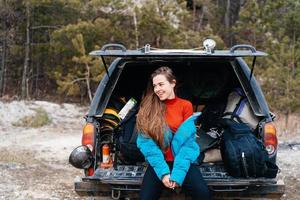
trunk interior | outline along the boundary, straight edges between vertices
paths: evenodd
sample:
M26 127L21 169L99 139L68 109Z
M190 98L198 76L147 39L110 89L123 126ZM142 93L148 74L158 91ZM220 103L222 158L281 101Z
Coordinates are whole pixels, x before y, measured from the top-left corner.
M166 60L149 61L143 60L136 62L125 63L123 70L115 87L107 107L118 110L124 105L116 105L116 100L121 98L124 103L133 97L137 102L136 109L141 101L143 93L146 89L151 73L157 68L161 66L167 66L172 68L177 79L176 88L176 95L192 102L194 108L194 112L202 111L205 106L210 105L226 104L228 94L235 88L241 86L231 64L232 60L206 60L198 61L194 59L189 60L183 59L182 61ZM133 119L125 123L118 129L106 129L106 122L101 122L105 128L100 130L100 140L97 142L100 144L97 153L98 160L102 160L101 148L103 144L108 143L115 153L115 165L115 170L111 172L99 168L94 175L103 179L108 179L112 178L119 179L135 178L134 182L139 183L143 175L143 169L144 161L143 157L138 150L135 143L136 139L136 133L130 134L135 131L135 118L136 108L134 115ZM204 159L200 167L203 175L206 179L220 179L229 178L223 166L218 145L214 145L214 147L208 151L201 153L202 158L199 157L199 163ZM200 129L198 126L197 137L197 141L201 149L210 147L213 140L203 133L207 131L199 119L198 125L202 124ZM133 166L141 166L137 168Z
M177 80L176 90L179 97L189 100L195 105L204 105L210 102L214 102L226 100L228 93L235 87L239 86L239 84L229 60L225 62L222 60L215 60L199 61L193 60L187 61L185 60L181 62L177 61L162 61L158 60L149 62L143 61L125 64L119 80L113 92L113 96L120 96L128 99L132 97L140 102L142 95L146 88L151 73L157 68L161 66L168 66L172 68L176 76Z

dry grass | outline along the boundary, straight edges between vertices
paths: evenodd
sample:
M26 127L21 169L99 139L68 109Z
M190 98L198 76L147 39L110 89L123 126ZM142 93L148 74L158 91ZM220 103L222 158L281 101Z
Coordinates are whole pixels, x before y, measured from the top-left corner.
M32 116L28 116L21 119L20 121L13 123L14 126L31 127L36 128L41 127L43 126L51 123L51 120L46 111L46 110L41 107L35 109L36 114Z
M11 163L27 165L37 164L41 163L37 160L36 160L34 156L35 156L33 152L30 151L25 149L21 150L15 150L12 148L1 148L0 155L0 162L3 163Z

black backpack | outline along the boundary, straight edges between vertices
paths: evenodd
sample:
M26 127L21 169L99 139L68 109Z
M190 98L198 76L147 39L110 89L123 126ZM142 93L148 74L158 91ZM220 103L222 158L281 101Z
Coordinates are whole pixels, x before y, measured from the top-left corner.
M197 135L196 140L199 146L201 151L199 156L197 160L199 164L203 162L205 156L205 152L211 149L218 148L220 143L222 131L223 131L219 124L220 124L220 120L222 120L223 113L226 107L226 101L221 101L217 102L211 102L206 105L203 110L202 113L198 119L197 124L201 124L201 128L197 128Z
M232 120L227 119L222 122L224 126L224 131L222 136L221 145L221 153L225 168L229 174L234 177L265 177L272 178L276 177L278 171L278 167L273 163L269 161L268 155L263 143L254 135L252 130L247 125L242 123L238 123Z
M115 140L117 145L118 157L117 159L124 164L134 164L137 162L142 162L144 161L144 157L138 148L136 142L138 134L136 128L136 120L137 106L136 106L130 110L126 116L120 123L118 127L117 127L115 131L116 135L116 139Z
M210 131L211 128L215 128L219 126L219 121L221 120L226 107L227 102L225 101L221 101L219 102L211 102L206 105L203 110L202 113L198 119L198 123L202 124L201 125L201 129L205 131L206 132Z

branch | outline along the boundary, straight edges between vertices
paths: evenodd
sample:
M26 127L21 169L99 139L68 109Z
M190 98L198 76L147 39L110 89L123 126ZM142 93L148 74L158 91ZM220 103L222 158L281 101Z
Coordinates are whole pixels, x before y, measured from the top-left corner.
M72 81L66 84L70 85L74 83L79 81L86 80L86 78L79 78L75 79Z
M52 26L44 25L40 25L42 26L32 26L31 29L35 29L48 28L56 29L62 27L62 25Z

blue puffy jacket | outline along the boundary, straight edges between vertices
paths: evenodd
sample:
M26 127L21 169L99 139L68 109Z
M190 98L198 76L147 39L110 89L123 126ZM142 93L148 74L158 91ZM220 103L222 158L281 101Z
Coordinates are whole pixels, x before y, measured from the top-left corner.
M171 140L173 156L174 154L174 161L173 168L171 173L169 167L166 162L162 151L155 141L151 138L146 136L142 133L138 133L137 145L140 150L144 156L146 160L153 168L157 175L160 180L162 180L163 176L167 174L171 174L171 175L170 180L175 181L177 184L182 185L191 163L196 162L198 155L199 157L200 149L195 139L196 135L195 119L202 113L198 112L199 113L195 113L183 122L179 127L173 137L172 133L169 128L165 133L164 138L164 144L169 144Z

